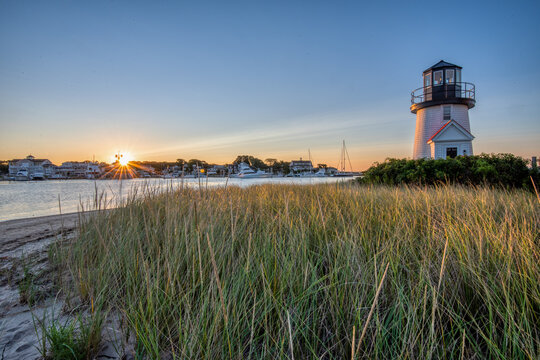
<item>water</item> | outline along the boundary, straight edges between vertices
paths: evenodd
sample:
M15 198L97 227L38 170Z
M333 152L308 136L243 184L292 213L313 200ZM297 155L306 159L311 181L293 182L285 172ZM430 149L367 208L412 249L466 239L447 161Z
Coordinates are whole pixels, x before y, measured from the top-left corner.
M79 211L93 209L96 194L103 194L102 205L106 201L106 207L115 207L121 199L125 199L134 187L146 185L163 189L170 186L177 187L182 184L182 179L132 179L130 180L65 180L29 181L0 181L0 221L41 216L54 215ZM349 181L351 178L342 178L322 177L320 178L274 178L244 179L232 178L228 179L228 186L239 186L243 187L255 184L271 183L288 184L307 184L334 183L340 181ZM209 187L225 186L227 178L210 178L208 179L184 179L184 186Z

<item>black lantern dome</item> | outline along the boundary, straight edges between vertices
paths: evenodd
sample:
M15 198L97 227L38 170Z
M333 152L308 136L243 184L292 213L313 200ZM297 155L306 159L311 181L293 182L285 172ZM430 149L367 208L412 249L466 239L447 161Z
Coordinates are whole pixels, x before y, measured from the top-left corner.
M461 80L461 73L462 67L441 60L423 72L423 87L414 90L411 94L411 112L415 113L420 109L431 106L446 104L462 104L467 105L469 109L475 106L475 88L474 84L463 82Z

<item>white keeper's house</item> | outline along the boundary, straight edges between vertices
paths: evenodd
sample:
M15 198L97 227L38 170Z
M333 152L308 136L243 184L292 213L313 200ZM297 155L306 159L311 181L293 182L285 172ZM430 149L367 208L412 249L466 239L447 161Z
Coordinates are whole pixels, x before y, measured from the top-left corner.
M412 92L410 111L416 115L416 124L413 159L428 158L437 159L451 157L473 155L472 141L475 137L471 134L468 110L475 106L475 85L461 81L461 73L462 67L441 60L441 61L427 69L423 73L423 86Z

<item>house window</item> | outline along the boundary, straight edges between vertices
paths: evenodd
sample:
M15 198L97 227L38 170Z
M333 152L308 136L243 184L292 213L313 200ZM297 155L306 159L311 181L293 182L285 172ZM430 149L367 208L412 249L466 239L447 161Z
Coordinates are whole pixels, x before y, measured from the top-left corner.
M432 74L434 74L433 83L435 86L442 85L443 83L443 72L441 69L440 71L436 71Z
M431 73L428 73L424 75L424 86L427 87L431 86Z
M447 121L450 120L451 120L451 106L444 106L443 109L443 120Z
M455 158L457 155L457 147L449 147L447 148L446 149L446 157L449 158Z
M452 69L448 69L446 70L446 74L445 83L448 84L454 84L454 70Z

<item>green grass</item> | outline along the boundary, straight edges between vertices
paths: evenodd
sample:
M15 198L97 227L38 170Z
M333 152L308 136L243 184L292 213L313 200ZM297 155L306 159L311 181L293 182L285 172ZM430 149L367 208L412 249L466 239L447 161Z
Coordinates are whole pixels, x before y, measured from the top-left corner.
M88 360L93 359L100 347L101 343L101 334L105 313L99 311L95 312L92 308L90 315L81 313L62 322L52 313L51 317L47 318L46 312L41 320L34 318L34 325L40 338L40 345L39 349L43 359L60 360Z
M442 186L423 188L341 185L309 186L270 185L209 190L185 188L160 194L147 188L142 198L132 198L121 208L98 214L82 226L80 238L61 257L71 272L77 292L85 302L103 295L104 305L124 314L128 333L135 334L137 345L149 359L162 357L211 359L232 358L240 359L311 358L334 359L353 358L449 358L536 359L540 357L540 237L540 208L536 198L525 191Z
M20 300L21 303L27 303L30 307L34 305L37 299L38 291L34 282L36 276L30 271L29 266L23 265L23 276L18 285Z

